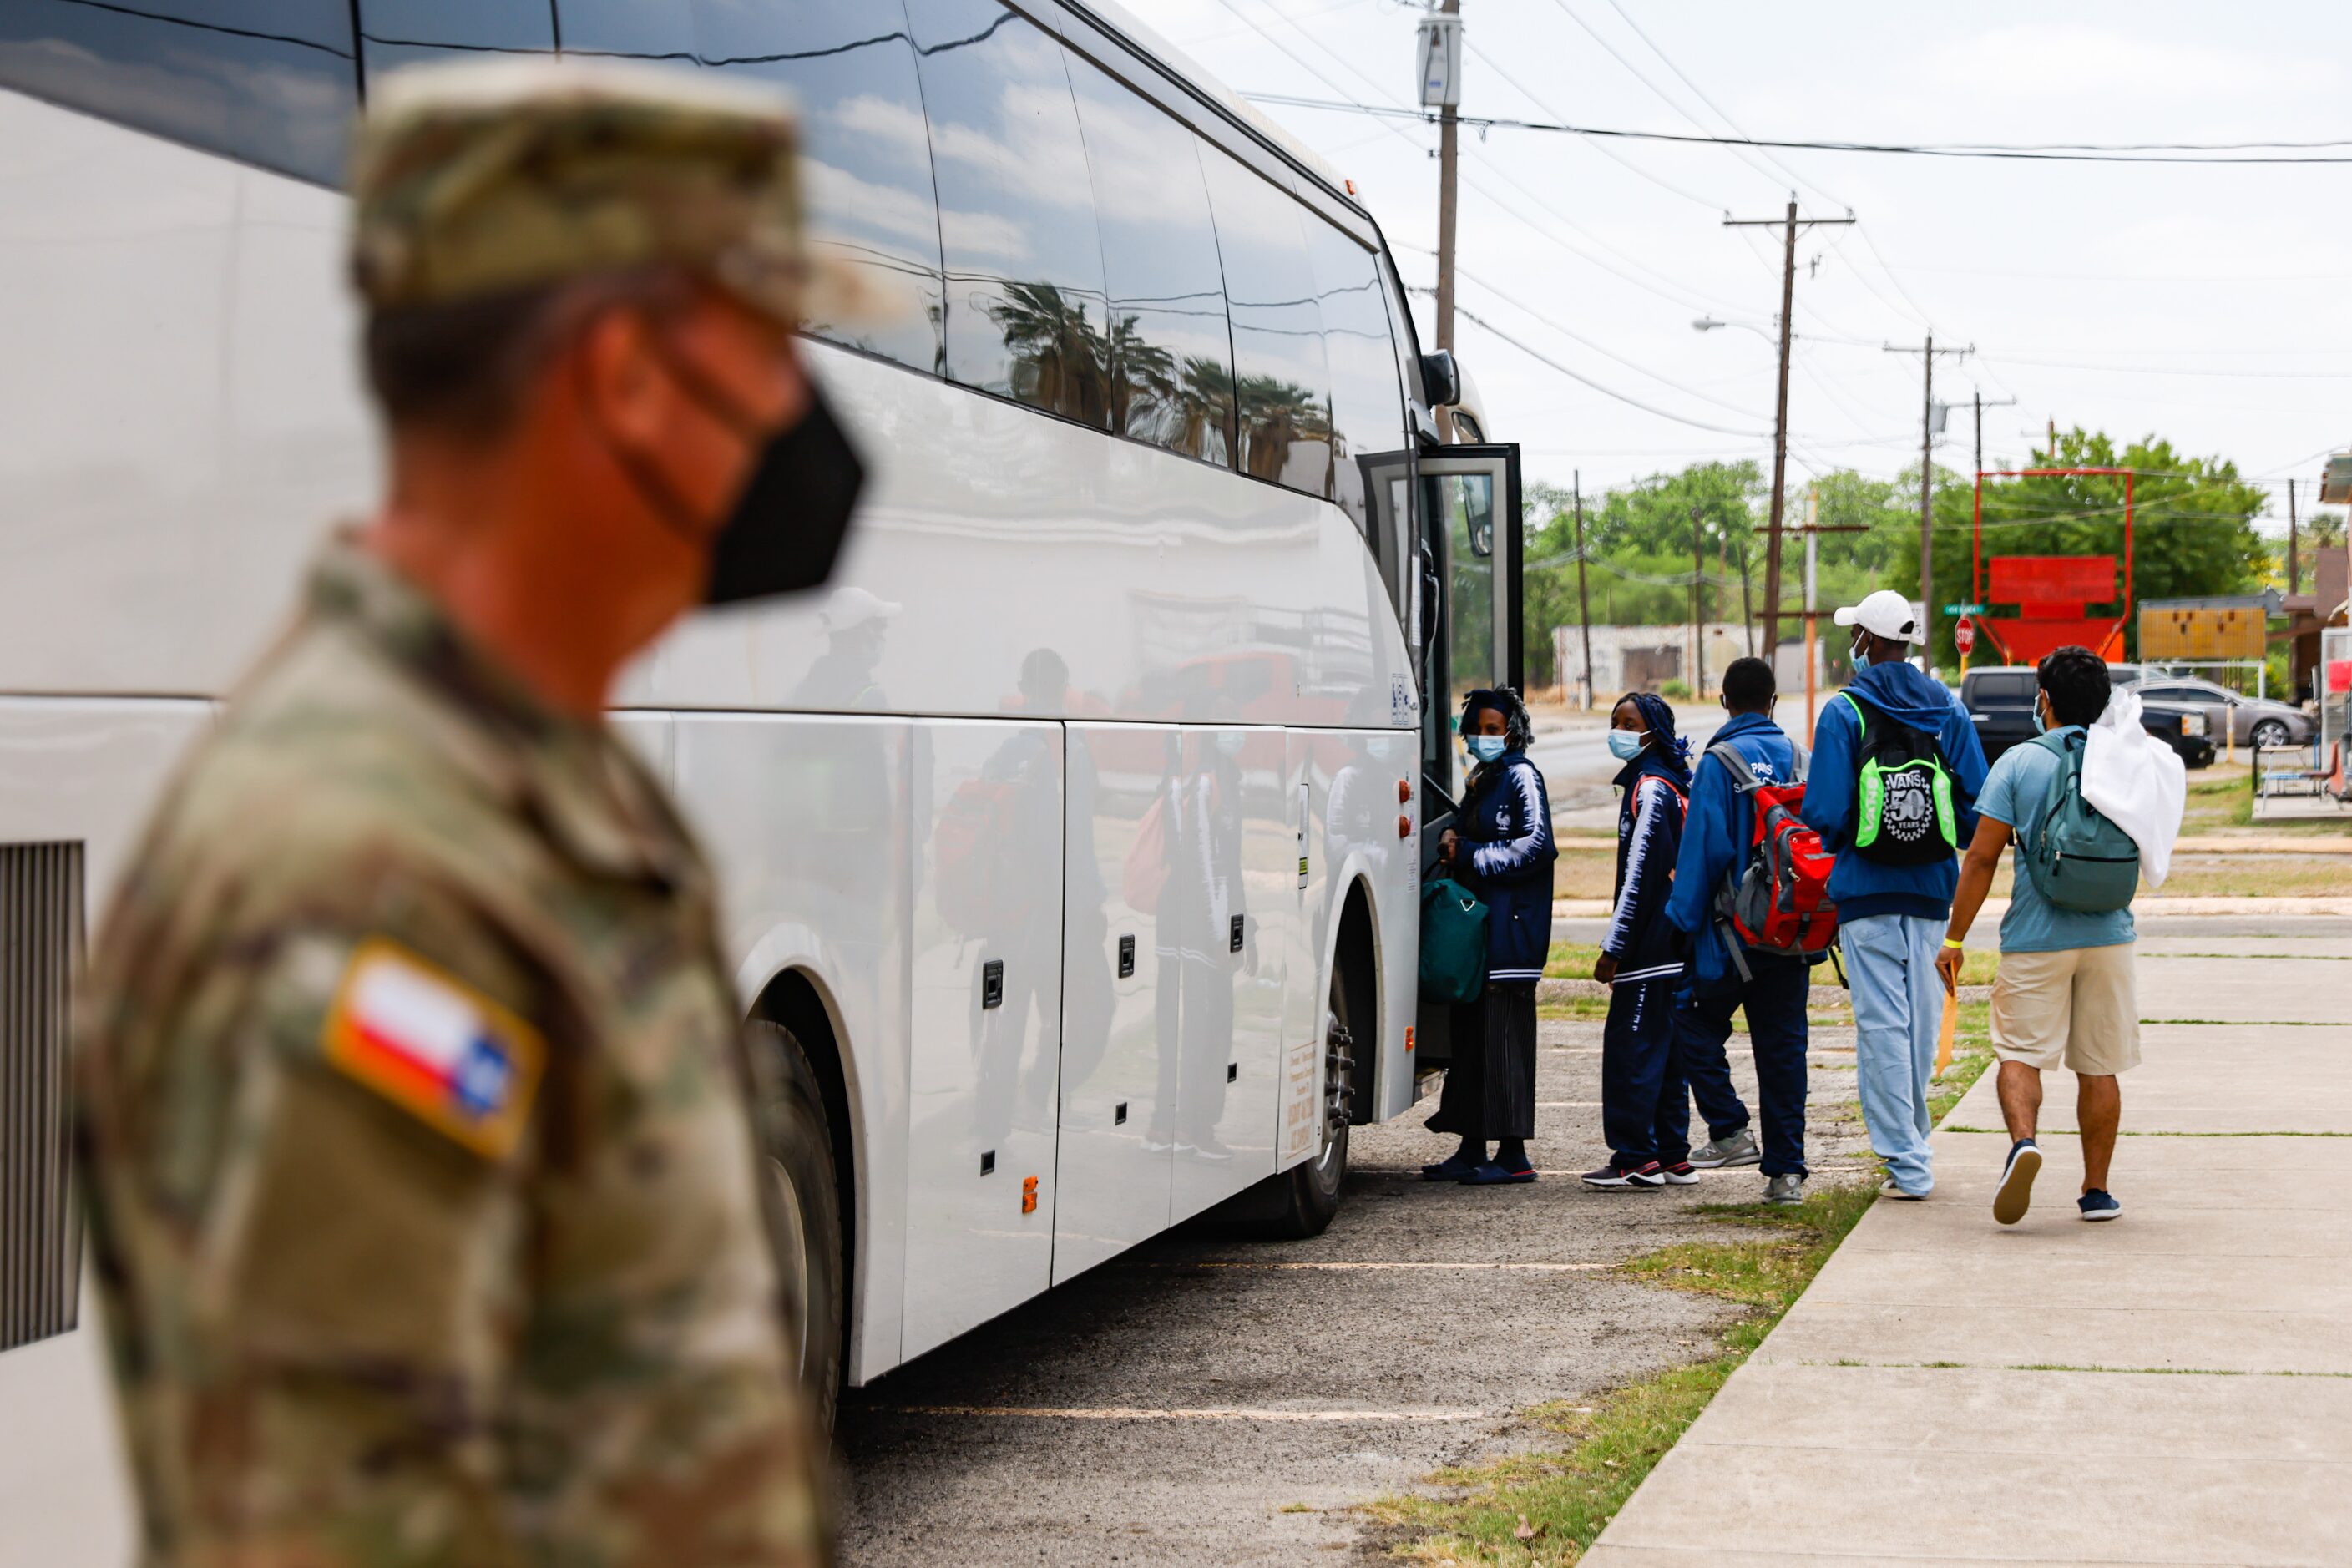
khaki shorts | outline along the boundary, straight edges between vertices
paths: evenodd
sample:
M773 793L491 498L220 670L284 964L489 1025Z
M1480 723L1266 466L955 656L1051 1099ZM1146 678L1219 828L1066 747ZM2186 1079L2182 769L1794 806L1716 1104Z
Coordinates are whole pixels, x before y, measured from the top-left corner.
M2141 1062L2134 978L2135 943L2124 943L2083 949L2001 954L1991 994L1990 1028L1998 1058L2051 1071L2062 1066L2080 1075L2106 1076L2128 1070Z

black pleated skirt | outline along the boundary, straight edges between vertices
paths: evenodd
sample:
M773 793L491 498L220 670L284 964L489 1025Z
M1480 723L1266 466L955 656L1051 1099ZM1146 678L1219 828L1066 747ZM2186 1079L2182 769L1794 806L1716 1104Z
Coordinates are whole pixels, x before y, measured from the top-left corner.
M1534 1133L1537 1051L1536 985L1534 982L1488 982L1477 1002L1452 1009L1453 1057L1443 1086L1438 1111L1426 1124L1430 1130L1476 1140L1531 1137Z

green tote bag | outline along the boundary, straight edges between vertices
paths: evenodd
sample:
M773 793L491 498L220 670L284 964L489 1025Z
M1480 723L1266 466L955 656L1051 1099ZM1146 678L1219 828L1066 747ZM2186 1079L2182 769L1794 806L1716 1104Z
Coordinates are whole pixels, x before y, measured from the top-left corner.
M1475 1001L1485 984L1488 942L1488 906L1472 891L1452 879L1439 878L1425 884L1422 897L1419 979L1421 995L1431 1002L1457 1005Z

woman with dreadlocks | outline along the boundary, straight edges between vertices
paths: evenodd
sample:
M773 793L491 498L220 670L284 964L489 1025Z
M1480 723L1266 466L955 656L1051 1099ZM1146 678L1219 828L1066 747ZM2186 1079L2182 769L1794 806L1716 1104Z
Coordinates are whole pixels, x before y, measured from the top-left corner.
M1684 967L1680 936L1665 917L1691 784L1688 742L1676 735L1674 711L1661 697L1642 691L1625 696L1614 709L1607 744L1624 765L1613 782L1622 790L1614 902L1592 978L1613 988L1602 1037L1602 1129L1612 1152L1609 1162L1580 1178L1591 1187L1621 1191L1650 1191L1699 1180L1687 1160L1687 1089L1671 1057L1673 1001Z
M1448 1160L1423 1168L1423 1177L1482 1185L1534 1182L1537 1174L1524 1147L1534 1130L1536 1065L1536 986L1549 954L1555 847L1544 781L1525 753L1532 734L1528 711L1516 690L1505 688L1469 692L1458 727L1474 763L1458 815L1459 826L1442 835L1440 852L1448 874L1477 892L1489 910L1487 974L1479 999L1452 1012L1453 1055L1438 1111L1427 1125L1433 1131L1459 1134L1462 1145Z

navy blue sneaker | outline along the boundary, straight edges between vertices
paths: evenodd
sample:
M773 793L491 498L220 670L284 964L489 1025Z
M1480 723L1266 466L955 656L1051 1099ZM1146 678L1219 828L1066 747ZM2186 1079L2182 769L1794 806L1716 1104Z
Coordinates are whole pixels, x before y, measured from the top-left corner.
M2120 1204L2112 1194L2102 1189L2093 1189L2077 1199L2081 1218L2087 1221L2109 1221L2119 1217L2122 1211Z
M1538 1173L1531 1164L1516 1168L1507 1167L1492 1160L1479 1165L1460 1178L1462 1184L1475 1185L1529 1184L1538 1181Z
M1475 1170L1483 1162L1482 1158L1460 1151L1440 1163L1423 1165L1421 1170L1422 1179L1433 1182L1460 1181Z
M1994 1218L2002 1226L2014 1225L2024 1216L2029 1207L2032 1183L2042 1165L2042 1152L2032 1139L2020 1139L2013 1143L1998 1186L1993 1206Z

